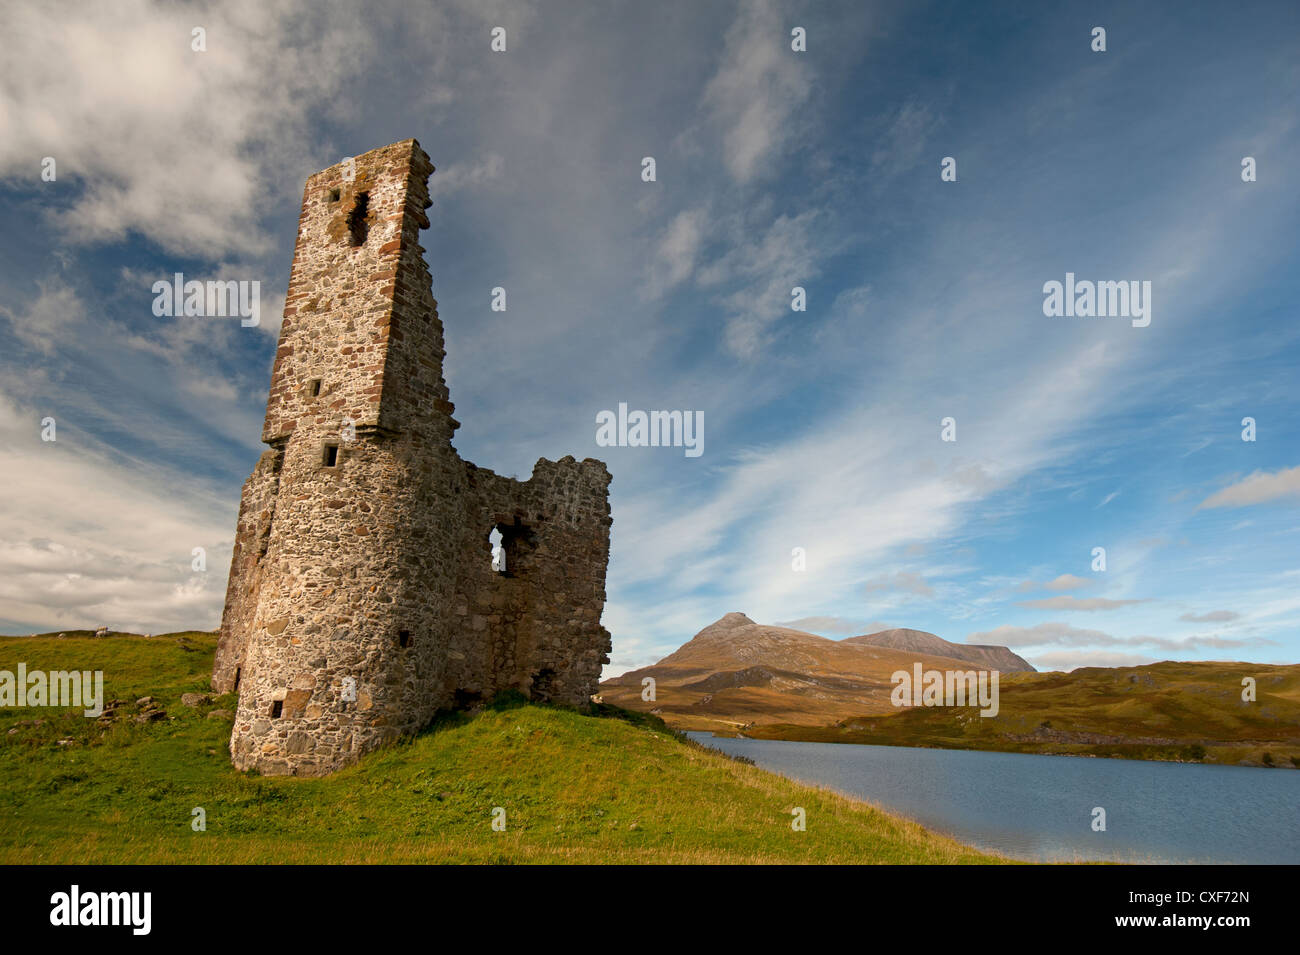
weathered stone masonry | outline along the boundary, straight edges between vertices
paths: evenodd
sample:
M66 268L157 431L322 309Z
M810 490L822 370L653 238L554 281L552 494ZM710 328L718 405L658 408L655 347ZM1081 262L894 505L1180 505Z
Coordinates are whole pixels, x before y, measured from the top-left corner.
M243 488L226 602L212 682L216 692L240 692L230 749L235 766L268 774L316 775L331 772L395 736L425 727L436 713L516 688L534 699L581 705L595 692L611 639L600 623L609 541L608 469L599 460L539 460L529 481L519 483L462 460L450 443L457 425L442 372L443 333L417 233L429 226L427 181L434 168L417 142L408 139L315 174L307 182L263 433L266 450ZM501 530L507 570L493 571L489 533Z

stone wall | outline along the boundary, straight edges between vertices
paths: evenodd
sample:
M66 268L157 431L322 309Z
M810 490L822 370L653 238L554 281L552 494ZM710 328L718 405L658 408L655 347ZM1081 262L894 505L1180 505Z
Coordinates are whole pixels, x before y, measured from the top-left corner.
M611 640L600 623L609 540L608 470L598 460L539 460L529 481L510 480L463 461L450 443L457 425L442 374L443 332L417 233L427 226L429 159L412 139L325 170L308 179L263 434L270 447L244 488L213 688L240 692L231 746L234 765L267 773L328 773L388 740L426 726L435 713L515 688L534 698L580 705L595 691ZM493 572L488 535L499 527L506 541L507 571Z
M212 686L219 694L235 691L240 681L239 669L245 654L247 641L256 613L260 590L262 561L267 551L279 484L282 453L276 449L268 449L261 456L253 472L243 486L219 644L214 663Z

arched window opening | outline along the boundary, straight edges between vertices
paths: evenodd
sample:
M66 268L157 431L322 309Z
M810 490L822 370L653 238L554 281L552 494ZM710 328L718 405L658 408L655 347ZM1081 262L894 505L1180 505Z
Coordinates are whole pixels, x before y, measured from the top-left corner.
M494 572L501 574L506 573L506 555L503 536L499 528L494 527L488 536L491 544L491 567Z
M510 523L500 522L494 525L489 534L489 540L491 547L493 571L502 576L510 578L516 578L527 575L535 560L534 553L536 546L534 531L517 517Z

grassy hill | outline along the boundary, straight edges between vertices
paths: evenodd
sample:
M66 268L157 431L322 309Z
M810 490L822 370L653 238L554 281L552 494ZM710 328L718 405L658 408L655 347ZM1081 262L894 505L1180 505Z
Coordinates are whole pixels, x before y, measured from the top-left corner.
M598 706L595 715L506 701L473 715L453 715L409 741L370 755L359 764L324 779L264 778L237 773L227 758L233 695L186 707L180 695L206 692L216 636L206 633L95 638L83 631L54 636L0 638L0 670L102 669L105 700L122 700L103 721L84 717L79 709L0 709L0 863L614 862L643 863L987 863L1000 861L856 800L800 785L682 740L654 717ZM497 805L506 809L506 832L491 831L491 813ZM792 807L806 810L807 830L791 830ZM190 828L196 806L206 812L206 832Z
M973 709L934 707L900 709L888 715L867 714L822 727L788 724L751 726L744 733L752 737L1081 755L1300 768L1300 667L1221 662L1165 662L1137 667L1080 669L1070 672L1006 674L1000 678L1000 708L997 717L981 718ZM1256 679L1256 701L1241 701L1242 677Z

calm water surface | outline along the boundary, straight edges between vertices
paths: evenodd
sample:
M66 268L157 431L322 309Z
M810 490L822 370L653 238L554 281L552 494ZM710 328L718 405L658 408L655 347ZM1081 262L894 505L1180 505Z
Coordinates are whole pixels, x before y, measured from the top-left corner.
M1045 861L1104 860L1139 862L1300 863L1300 771L1107 759L862 745L719 738L703 731L687 734L704 745L754 760L759 766L804 782L822 785L874 803L976 847L1019 858ZM1092 810L1099 806L1106 810L1106 832L1091 831Z

